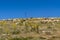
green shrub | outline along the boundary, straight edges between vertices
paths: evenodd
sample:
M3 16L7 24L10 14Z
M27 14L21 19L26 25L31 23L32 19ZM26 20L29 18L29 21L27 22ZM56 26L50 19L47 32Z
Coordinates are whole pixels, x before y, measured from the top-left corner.
M13 29L12 34L19 34L21 32L18 30L14 30Z
M12 38L9 40L22 40L19 38Z

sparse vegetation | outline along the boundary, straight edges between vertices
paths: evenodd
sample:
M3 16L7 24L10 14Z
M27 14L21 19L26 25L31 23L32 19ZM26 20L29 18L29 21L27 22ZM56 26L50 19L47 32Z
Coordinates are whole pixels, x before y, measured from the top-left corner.
M60 40L60 18L56 18L50 19L52 18L27 18L23 19L18 19L4 20L0 20L0 40Z

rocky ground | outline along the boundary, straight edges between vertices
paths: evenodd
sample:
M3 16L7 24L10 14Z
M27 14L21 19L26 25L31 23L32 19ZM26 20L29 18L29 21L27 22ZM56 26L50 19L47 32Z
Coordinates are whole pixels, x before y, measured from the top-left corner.
M60 40L60 18L15 18L17 19L12 19L0 20L0 40Z

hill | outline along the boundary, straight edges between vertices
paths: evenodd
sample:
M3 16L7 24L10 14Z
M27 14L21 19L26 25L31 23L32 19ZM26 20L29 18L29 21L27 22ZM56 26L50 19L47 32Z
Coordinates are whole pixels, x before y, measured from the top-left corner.
M60 18L18 18L14 19L10 19L0 20L0 40L60 40Z

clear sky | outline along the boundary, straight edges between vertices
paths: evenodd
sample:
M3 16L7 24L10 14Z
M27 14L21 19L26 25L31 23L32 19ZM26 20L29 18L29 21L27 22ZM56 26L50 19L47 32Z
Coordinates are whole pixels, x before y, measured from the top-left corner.
M33 17L60 17L60 1L58 0L0 0L0 19L4 18L2 19L7 18L20 18Z

